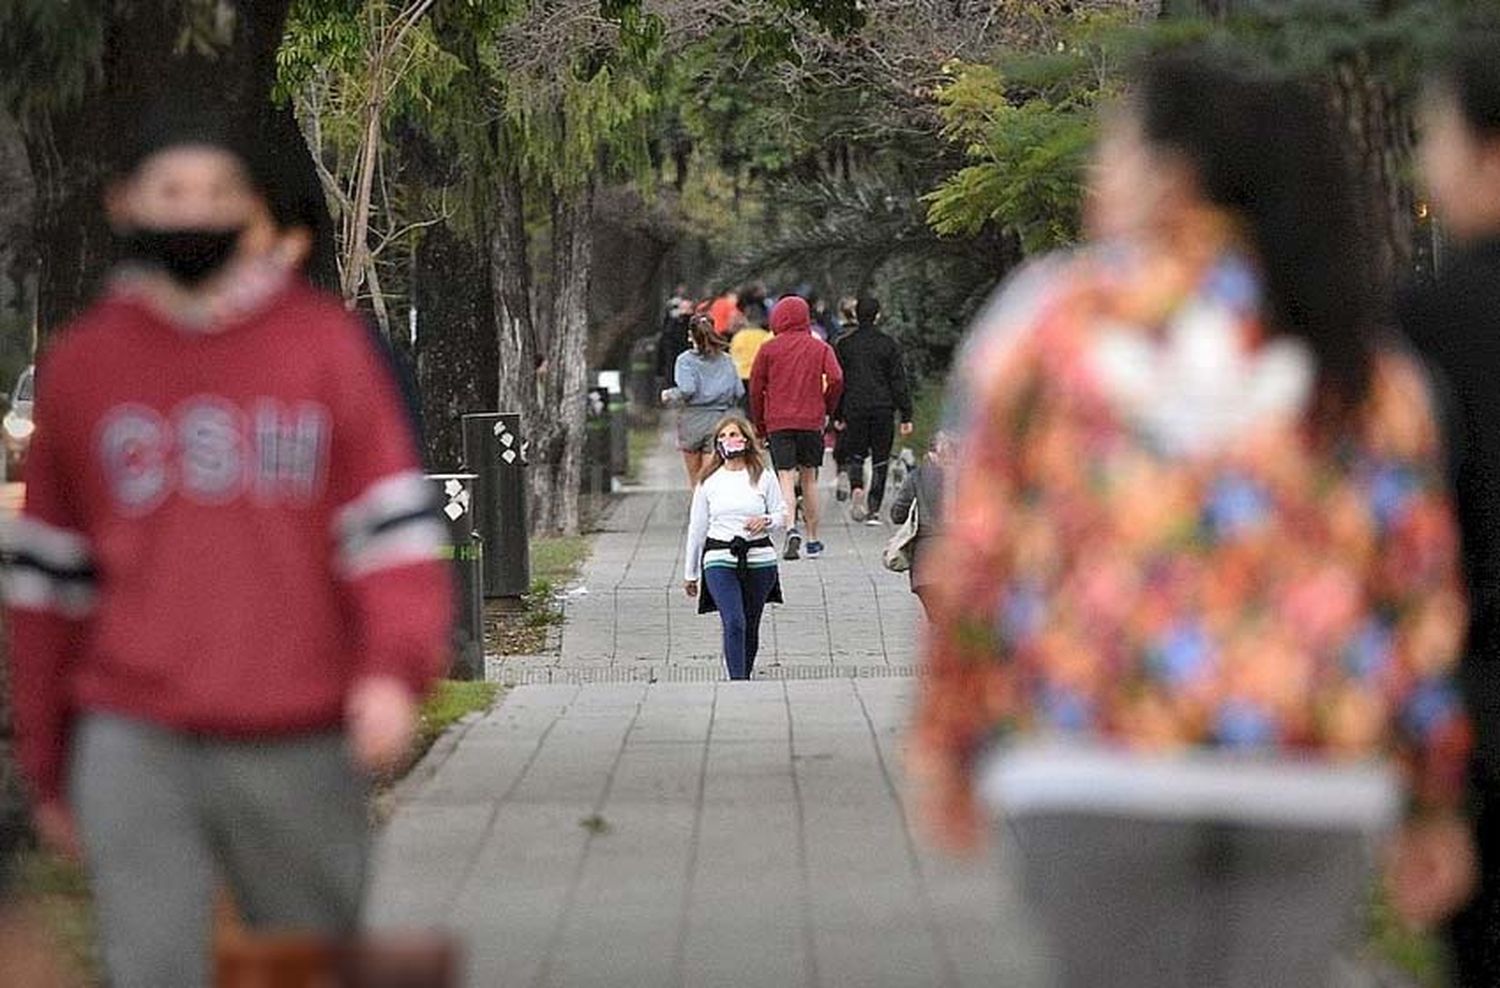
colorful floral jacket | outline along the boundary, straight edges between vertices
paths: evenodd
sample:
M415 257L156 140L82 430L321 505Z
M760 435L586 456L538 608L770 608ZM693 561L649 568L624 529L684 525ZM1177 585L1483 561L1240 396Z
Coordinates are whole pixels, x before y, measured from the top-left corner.
M952 475L946 537L935 551L941 601L927 649L914 741L917 756L966 767L979 747L999 732L1080 736L1133 749L1158 751L1198 746L1352 759L1391 754L1402 764L1418 802L1452 806L1460 795L1470 731L1450 676L1463 645L1466 617L1456 537L1425 380L1415 362L1392 350L1377 354L1366 403L1334 437L1314 442L1308 409L1314 387L1312 358L1289 340L1266 340L1254 310L1259 288L1249 266L1228 255L1192 268L1094 252L1048 268L1046 287L1029 284L1024 326L979 328L964 385L966 433Z

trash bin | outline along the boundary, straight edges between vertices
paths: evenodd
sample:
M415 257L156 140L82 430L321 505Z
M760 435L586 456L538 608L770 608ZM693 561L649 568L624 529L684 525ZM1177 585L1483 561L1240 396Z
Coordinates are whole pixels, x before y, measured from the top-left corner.
M465 469L478 474L474 504L477 529L484 543L482 594L486 599L522 597L530 588L529 539L527 503L527 443L521 436L521 416L517 413L481 413L464 415L462 421Z
M609 439L609 450L608 461L610 474L615 477L625 477L629 471L629 430L628 403L623 384L623 375L617 371L603 371L598 374L598 385L606 390Z
M595 387L586 392L587 408L586 414L583 483L583 494L607 494L611 492L611 431L610 394L606 387Z
M428 475L428 480L436 486L441 497L442 511L448 524L449 540L441 552L452 562L456 588L453 677L463 679L481 679L484 674L484 643L482 577L483 543L476 529L473 509L476 475L471 473Z

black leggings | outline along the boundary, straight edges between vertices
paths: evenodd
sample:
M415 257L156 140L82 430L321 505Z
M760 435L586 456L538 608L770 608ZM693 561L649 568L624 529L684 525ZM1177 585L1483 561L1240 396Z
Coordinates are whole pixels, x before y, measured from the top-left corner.
M852 491L864 488L864 462L867 457L872 457L874 462L867 502L870 513L877 512L883 502L890 456L895 437L894 412L886 411L853 415L847 419L844 437L844 468L849 476Z

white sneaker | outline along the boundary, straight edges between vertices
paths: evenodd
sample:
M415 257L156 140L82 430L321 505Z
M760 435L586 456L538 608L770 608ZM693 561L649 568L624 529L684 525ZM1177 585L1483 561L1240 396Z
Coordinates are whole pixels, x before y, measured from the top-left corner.
M883 525L882 519L876 514L872 514L865 520L864 525L872 527L879 527Z
M853 492L853 503L850 510L850 518L857 523L862 523L870 516L866 504L866 493L862 488Z

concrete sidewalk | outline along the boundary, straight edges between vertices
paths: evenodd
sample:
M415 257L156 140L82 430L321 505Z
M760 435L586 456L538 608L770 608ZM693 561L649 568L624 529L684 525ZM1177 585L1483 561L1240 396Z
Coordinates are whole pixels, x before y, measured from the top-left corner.
M682 594L683 549L691 498L667 432L643 474L657 485L624 494L604 520L576 593L567 599L560 655L545 658L490 660L489 677L507 683L657 681L704 681L724 676L718 619L696 614L696 602ZM782 562L781 575L786 605L767 609L757 675L762 678L911 675L922 618L905 576L884 570L879 555L893 528L889 523L876 528L850 522L846 505L834 501L831 485L821 489L824 519L821 535L828 549L822 559ZM823 480L832 483L831 458Z
M370 914L376 928L447 927L465 938L472 986L986 986L1023 984L1016 912L1002 903L992 861L960 863L929 856L911 837L899 792L897 747L913 689L912 680L890 678L771 682L524 686L435 752L383 835Z
M909 677L921 617L904 578L881 569L878 552L891 530L852 525L828 492L827 556L782 565L787 605L771 611L759 672L780 681L724 683L717 619L699 616L681 592L681 554L689 504L672 449L664 444L645 472L659 486L624 496L597 538L580 594L569 600L560 657L500 665L497 678L520 683L493 712L444 739L408 782L380 846L370 920L382 928L446 927L465 938L472 986L919 986L1020 985L1019 918L1001 902L994 862L938 860L913 840L900 794L898 746L916 684Z

